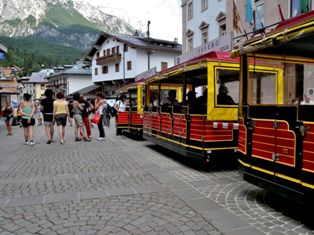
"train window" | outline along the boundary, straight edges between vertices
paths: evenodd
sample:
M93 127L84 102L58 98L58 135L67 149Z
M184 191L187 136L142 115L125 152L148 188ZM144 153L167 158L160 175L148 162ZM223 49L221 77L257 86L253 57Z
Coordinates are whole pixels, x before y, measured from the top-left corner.
M233 70L224 68L220 68L216 70L216 82L217 104L219 105L235 105L239 103L239 70Z
M249 78L248 99L248 103L251 104L276 104L277 102L276 87L277 83L276 77L276 73L263 72L259 72L253 71L255 72L250 72Z
M285 70L286 80L289 80L289 86L286 91L288 98L287 102L290 103L290 98L292 98L291 103L296 104L300 104L305 105L309 104L314 105L314 66L311 64L288 64Z

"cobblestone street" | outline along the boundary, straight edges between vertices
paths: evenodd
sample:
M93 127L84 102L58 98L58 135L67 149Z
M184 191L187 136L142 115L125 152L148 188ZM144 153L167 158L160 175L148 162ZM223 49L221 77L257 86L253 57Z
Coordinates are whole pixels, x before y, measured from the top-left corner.
M230 235L289 234L314 234L313 228L304 215L304 209L283 200L243 181L237 170L222 169L205 171L170 152L165 151L150 142L133 140L124 136L116 136L114 127L106 128L106 141L96 141L98 130L93 128L93 142L75 142L73 130L67 127L65 145L60 145L56 134L54 143L47 145L43 127L35 126L35 146L24 145L23 132L22 128L14 127L14 136L6 136L5 127L0 127L0 234L190 234L226 234Z

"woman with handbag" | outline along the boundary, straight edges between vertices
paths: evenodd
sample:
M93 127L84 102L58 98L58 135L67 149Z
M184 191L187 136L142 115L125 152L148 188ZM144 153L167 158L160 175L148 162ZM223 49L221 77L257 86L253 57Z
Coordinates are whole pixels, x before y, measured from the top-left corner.
M12 129L13 112L14 112L10 101L8 101L7 100L6 105L3 111L3 115L5 122L7 130L7 135L9 136L13 135L12 134L13 127Z
M105 133L103 123L103 110L107 102L106 101L103 97L102 93L98 92L96 93L95 104L95 113L93 119L93 123L97 124L99 132L99 137L96 139L100 141L106 140L105 139Z

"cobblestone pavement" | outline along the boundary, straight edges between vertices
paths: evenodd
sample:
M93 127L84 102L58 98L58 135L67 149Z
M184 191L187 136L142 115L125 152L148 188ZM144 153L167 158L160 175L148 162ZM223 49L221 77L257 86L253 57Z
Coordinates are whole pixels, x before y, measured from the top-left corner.
M14 127L14 136L6 136L4 128L0 126L0 234L198 234L239 234L243 235L268 234L314 234L312 223L302 218L303 209L285 202L242 180L237 170L222 169L205 171L194 164L177 156L173 153L161 150L150 142L133 140L124 136L115 136L113 127L106 129L106 141L96 141L97 130L93 129L93 139L92 143L74 142L73 131L68 126L65 145L60 145L56 138L54 143L47 145L43 127L35 127L35 146L24 146L21 127Z

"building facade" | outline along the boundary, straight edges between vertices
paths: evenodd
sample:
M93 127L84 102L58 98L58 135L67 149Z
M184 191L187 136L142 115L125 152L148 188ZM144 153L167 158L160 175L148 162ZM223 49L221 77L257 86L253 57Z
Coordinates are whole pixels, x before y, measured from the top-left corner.
M96 84L102 85L104 89L104 94L108 97L115 96L115 92L119 87L122 84L133 82L136 76L137 75L155 66L158 71L165 69L174 65L176 57L181 54L181 45L176 42L172 42L168 41L150 38L145 38L136 36L120 34L114 34L102 33L96 42L94 46L87 55L87 59L91 61L92 75L92 81Z
M314 0L278 0L274 1L258 0L182 0L182 49L182 54L189 54L196 49L200 49L198 53L209 52L201 49L210 46L208 50L231 51L233 46L238 46L249 38L258 34L274 28L276 24L282 21L314 9ZM226 39L226 34L231 40L232 44L230 48L230 41L220 42ZM269 27L266 29L262 28Z
M55 72L47 77L48 83L48 88L52 89L55 93L62 91L65 95L66 96L82 89L90 86L93 85L90 68L83 63L81 62L77 62L77 64L73 65L69 65L55 69Z

